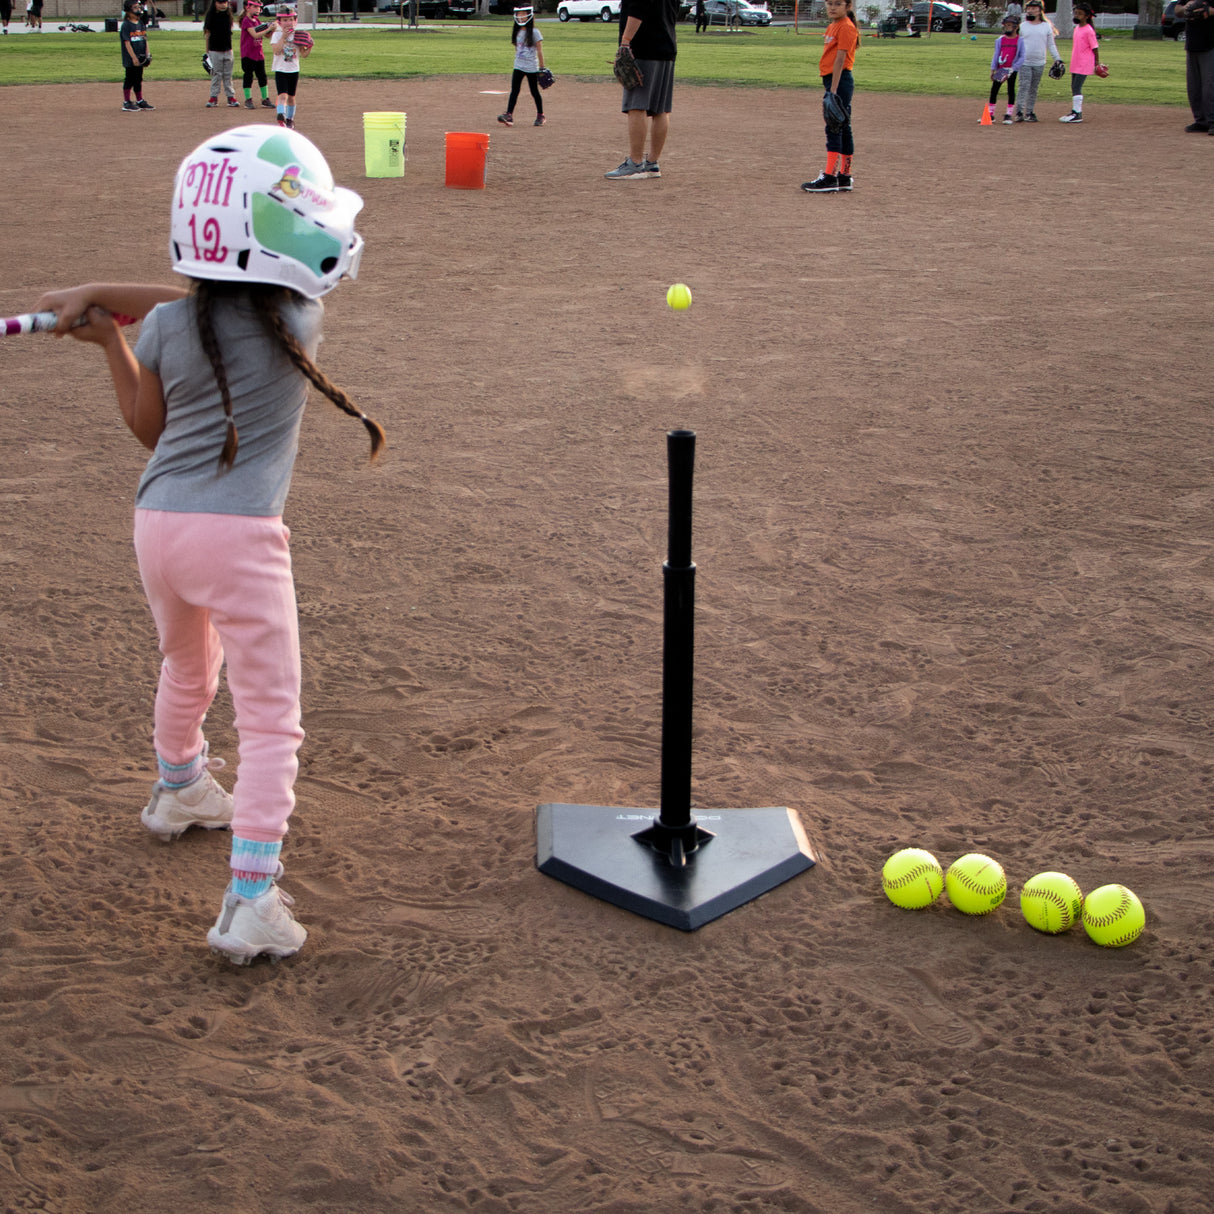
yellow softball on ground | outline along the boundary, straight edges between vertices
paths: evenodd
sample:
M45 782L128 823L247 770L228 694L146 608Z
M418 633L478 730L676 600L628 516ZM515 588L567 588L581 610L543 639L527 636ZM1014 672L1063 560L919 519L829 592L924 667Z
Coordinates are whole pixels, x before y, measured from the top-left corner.
M1129 889L1119 884L1109 884L1091 891L1085 898L1082 911L1083 924L1090 938L1097 944L1108 947L1121 947L1137 941L1145 926L1145 911L1138 897Z
M666 296L666 301L669 307L674 310L687 310L692 304L692 294L688 286L679 282L669 287Z
M978 915L989 913L1002 903L1006 895L1007 884L1004 871L997 861L983 854L972 853L961 857L950 866L946 874L945 884L949 900L955 908L967 914Z
M1068 930L1080 917L1083 905L1083 896L1080 886L1068 875L1057 872L1044 872L1034 876L1023 886L1020 896L1020 905L1026 922L1035 929L1050 934L1057 934Z
M898 851L887 860L882 871L882 880L884 892L895 905L908 909L920 909L932 903L942 892L944 885L944 876L942 868L935 856L923 849L909 848Z

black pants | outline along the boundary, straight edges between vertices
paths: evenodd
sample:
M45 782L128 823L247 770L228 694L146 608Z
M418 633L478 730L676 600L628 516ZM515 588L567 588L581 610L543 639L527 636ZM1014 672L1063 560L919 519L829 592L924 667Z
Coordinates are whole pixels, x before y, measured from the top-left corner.
M1013 72L1006 80L1007 90L1007 101L1008 105L1015 105L1016 91L1017 73ZM1001 84L1002 83L998 81L992 81L990 93L989 102L992 106L996 101Z
M267 77L264 59L254 59L242 56L241 64L243 73L243 88L250 91L254 76L256 77L259 87L265 89L267 85Z
M144 69L140 66L130 66L125 69L125 73L123 87L124 91L131 90L141 95Z
M538 116L543 114L543 106L541 93L538 82L538 73L526 73L517 68L513 70L510 96L507 107L507 113L513 114L514 109L520 93L523 79L527 80L531 94L535 103Z
M702 17L698 16L696 23L695 32L707 31L709 27L709 19L706 13Z

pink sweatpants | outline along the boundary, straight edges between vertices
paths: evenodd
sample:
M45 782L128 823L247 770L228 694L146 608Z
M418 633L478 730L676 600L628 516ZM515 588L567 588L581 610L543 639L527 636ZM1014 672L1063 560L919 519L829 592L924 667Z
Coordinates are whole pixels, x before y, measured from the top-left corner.
M204 742L202 723L216 693L225 656L239 742L239 763L234 791L233 834L265 843L282 840L294 805L293 785L298 771L297 751L302 741L300 698L301 676L297 610L289 547L289 532L280 518L136 510L134 534L140 573L159 634L163 662L155 701L154 740L157 753L170 764L185 764L200 752Z

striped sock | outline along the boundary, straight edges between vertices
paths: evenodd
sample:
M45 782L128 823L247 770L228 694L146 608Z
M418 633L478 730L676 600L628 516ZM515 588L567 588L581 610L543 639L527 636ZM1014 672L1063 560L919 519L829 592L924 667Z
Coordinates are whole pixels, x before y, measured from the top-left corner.
M207 747L205 747L191 760L183 764L170 764L157 753L157 760L160 781L168 788L175 789L187 786L197 781L203 774L207 766Z
M282 846L281 841L271 843L245 839L233 834L230 861L233 891L242 898L255 899L269 890L279 869L279 858Z
M841 158L839 170L841 174L850 176L852 164L853 156L844 154Z

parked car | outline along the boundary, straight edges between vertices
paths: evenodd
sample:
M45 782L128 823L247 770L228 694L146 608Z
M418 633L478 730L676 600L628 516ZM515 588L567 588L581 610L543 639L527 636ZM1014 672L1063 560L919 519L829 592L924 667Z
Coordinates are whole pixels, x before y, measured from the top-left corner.
M418 0L418 16L429 19L444 19L452 16L466 18L473 16L477 10L477 0ZM408 14L409 0L386 0L379 5L379 11Z
M1161 37L1174 39L1178 42L1183 42L1185 38L1186 20L1175 16L1175 11L1178 6L1178 0L1170 0L1163 9L1161 20Z
M912 6L911 24L907 27L913 31L921 33L930 28L934 32L962 32L962 16L964 12L967 30L972 31L976 25L973 12L966 12L960 4L952 3L947 0L918 0Z
M745 0L705 0L706 15L710 24L727 24L736 11L736 16L742 25L759 26L771 25L772 15L765 7L758 7Z
M620 11L620 0L560 0L557 15L560 21L565 22L575 18L582 21L600 19L604 22L617 21Z

